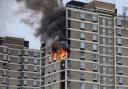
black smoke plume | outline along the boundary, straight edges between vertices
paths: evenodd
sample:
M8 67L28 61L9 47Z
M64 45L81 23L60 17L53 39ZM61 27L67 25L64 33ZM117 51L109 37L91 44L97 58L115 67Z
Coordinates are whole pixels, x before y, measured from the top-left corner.
M51 41L62 40L65 40L65 31L66 33L65 26L65 11L63 7L58 4L58 0L17 0L17 2L24 2L26 7L29 9L33 10L34 11L38 11L42 13L43 15L40 23L40 27L37 29L36 30L36 36L38 36L36 37L41 36L42 39L40 40L46 40L44 41L51 39ZM49 42L51 43L53 42Z

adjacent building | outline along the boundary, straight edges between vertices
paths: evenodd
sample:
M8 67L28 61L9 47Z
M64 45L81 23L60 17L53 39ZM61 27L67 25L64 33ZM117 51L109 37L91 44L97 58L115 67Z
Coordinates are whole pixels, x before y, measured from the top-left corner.
M115 7L115 5L116 4L99 1L94 0L94 1L87 3L80 2L71 0L73 1L68 2L65 7L66 11L66 41L68 44L68 49L65 53L66 57L62 62L60 56L60 52L58 49L56 52L56 56L53 55L54 47L55 46L50 47L46 45L44 41L42 41L42 53L41 84L41 89L127 89L128 87L128 32L128 19L127 17L119 16L117 15L117 11ZM54 60L54 57L56 57L56 60Z
M0 37L0 89L40 89L41 83L41 52L40 50L30 49L29 48L29 42L24 40L25 39L20 38L8 37Z

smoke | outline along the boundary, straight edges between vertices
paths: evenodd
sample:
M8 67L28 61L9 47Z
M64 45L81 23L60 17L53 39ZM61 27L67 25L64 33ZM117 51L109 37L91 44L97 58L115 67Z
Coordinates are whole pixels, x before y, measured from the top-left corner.
M52 44L53 41L56 41L65 40L65 31L66 33L65 26L65 12L63 7L58 4L58 0L15 0L18 2L24 2L27 9L29 9L36 12L41 12L42 14L42 16L40 21L40 25L37 29L36 27L36 31L35 36L38 37L40 36L41 38L41 40L48 41L47 43L49 43L49 45Z

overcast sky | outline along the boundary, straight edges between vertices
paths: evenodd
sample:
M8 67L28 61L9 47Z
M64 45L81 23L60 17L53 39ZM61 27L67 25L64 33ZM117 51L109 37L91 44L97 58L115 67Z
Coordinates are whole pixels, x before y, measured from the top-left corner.
M25 39L26 40L30 41L30 48L35 49L40 48L40 39L35 37L34 37L33 33L34 35L34 30L30 27L26 25L25 24L20 22L20 20L21 16L17 15L16 14L16 10L17 12L18 4L14 1L16 0L0 0L0 36L9 36L18 37L18 38L20 37ZM128 6L128 0L115 0L116 6L118 9L118 11L121 15L122 6ZM103 1L114 2L114 0L113 0L105 0ZM71 0L63 0L64 2L65 3ZM90 0L80 0L82 1L88 1ZM79 1L81 1L79 0L77 0Z

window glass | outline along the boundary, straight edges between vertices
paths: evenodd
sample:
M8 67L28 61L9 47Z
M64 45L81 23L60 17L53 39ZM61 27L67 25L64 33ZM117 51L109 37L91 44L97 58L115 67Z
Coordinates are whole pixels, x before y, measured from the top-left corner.
M123 70L124 69L120 66L121 67L117 67L117 70L118 74L122 74Z
M84 12L80 12L80 19L85 19L85 13Z
M95 84L93 84L93 89L97 89L97 85Z
M97 74L92 74L93 78L93 81L97 81Z
M97 25L95 24L92 25L92 30L93 32L97 32Z
M117 29L117 36L122 36L122 29L118 28Z
M34 71L37 72L38 70L38 66L34 66Z
M97 61L97 54L93 53L92 55L93 59L93 61Z
M122 43L122 39L121 38L117 38L117 45L121 45Z
M117 54L121 55L122 53L122 48L121 47L117 47Z
M85 58L85 52L80 52L80 58Z
M28 65L24 65L24 70L27 71L28 69Z
M82 22L80 24L80 29L85 29L85 24L86 23Z
M119 77L118 75L118 84L122 84L123 82L122 77Z
M80 61L80 69L85 69L85 62Z
M80 89L85 89L85 83L80 83Z
M95 43L92 44L92 49L93 51L97 51L97 44Z
M80 32L80 37L81 39L85 39L85 33L84 32Z
M97 21L97 16L95 15L93 15L92 18L93 21Z
M80 42L80 47L81 49L85 49L85 42L80 41L82 42Z
M97 71L97 64L95 63L93 63L93 71Z
M92 40L95 41L97 41L97 35L95 34L92 35Z
M85 73L84 72L80 72L80 78L81 80L85 79Z

